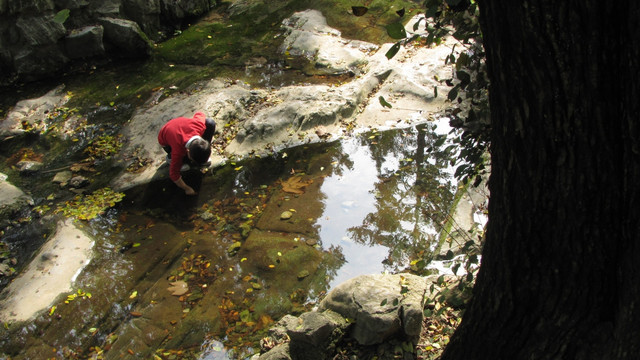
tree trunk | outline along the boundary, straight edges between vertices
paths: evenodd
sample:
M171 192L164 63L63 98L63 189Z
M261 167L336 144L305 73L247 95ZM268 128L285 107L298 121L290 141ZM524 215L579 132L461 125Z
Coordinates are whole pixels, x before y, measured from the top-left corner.
M588 0L566 2L538 0L509 1L481 0L481 21L491 83L490 98L492 129L489 221L481 267L474 290L474 298L441 359L637 359L640 355L640 98L638 82L640 78L640 2Z

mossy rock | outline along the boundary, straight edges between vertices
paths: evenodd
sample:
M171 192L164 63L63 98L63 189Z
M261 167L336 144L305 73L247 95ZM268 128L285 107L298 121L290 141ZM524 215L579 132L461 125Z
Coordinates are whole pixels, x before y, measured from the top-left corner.
M299 236L292 234L254 230L249 236L240 250L239 256L247 260L242 262L242 267L248 272L268 278L272 281L297 283L297 274L305 270L310 274L315 272L322 259L322 253L316 249L307 245L299 240Z

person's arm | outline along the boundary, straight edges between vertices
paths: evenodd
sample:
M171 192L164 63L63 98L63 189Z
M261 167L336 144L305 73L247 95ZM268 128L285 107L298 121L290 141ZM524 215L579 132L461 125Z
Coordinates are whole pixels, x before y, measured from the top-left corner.
M173 182L179 187L185 191L186 195L195 195L196 193L194 189L185 183L182 179L182 177L181 177L177 180Z

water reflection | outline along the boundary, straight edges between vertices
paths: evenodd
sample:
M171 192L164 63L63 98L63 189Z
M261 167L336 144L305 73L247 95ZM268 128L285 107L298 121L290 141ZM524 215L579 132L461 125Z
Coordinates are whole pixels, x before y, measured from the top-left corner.
M441 223L450 207L455 191L454 180L449 169L451 154L442 148L444 143L436 145L441 137L434 132L435 128L428 124L415 128L411 128L396 132L384 132L344 141L341 146L351 161L349 166L345 166L336 174L326 178L322 190L327 195L325 215L319 220L321 237L324 244L341 248L346 262L330 285L332 287L354 276L367 273L396 272L407 266L413 256L434 250Z
M361 146L356 138L342 141L342 152L347 160L335 168L333 174L325 178L321 190L326 196L324 203L324 212L318 221L322 243L327 248L336 248L345 256L345 263L339 270L329 284L330 289L348 279L361 274L370 273L379 273L383 270L382 263L386 256L386 248L375 243L365 247L360 243L356 243L348 234L348 229L354 226L360 225L375 204L374 185L378 178L378 173L370 150L365 146Z

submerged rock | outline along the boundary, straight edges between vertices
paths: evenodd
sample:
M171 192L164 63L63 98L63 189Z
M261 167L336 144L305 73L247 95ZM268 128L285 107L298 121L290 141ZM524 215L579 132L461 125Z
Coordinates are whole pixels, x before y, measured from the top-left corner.
M286 220L290 219L293 215L294 214L290 211L285 211L281 213L280 218L282 220Z
M17 162L16 167L21 175L30 175L38 172L43 167L43 163L37 161L33 161L23 160L21 161Z
M71 171L67 170L63 171L62 171L55 174L53 179L52 180L53 183L56 183L62 185L60 186L65 186L72 177L73 175Z
M27 320L48 307L60 294L71 291L73 282L76 276L84 266L88 264L91 257L91 251L94 241L74 225L71 219L59 223L57 231L43 246L25 271L8 286L4 290L0 296L3 300L0 304L0 319L5 322L20 321Z
M70 187L78 189L79 188L83 188L89 185L90 183L89 179L83 176L74 176L67 182Z

